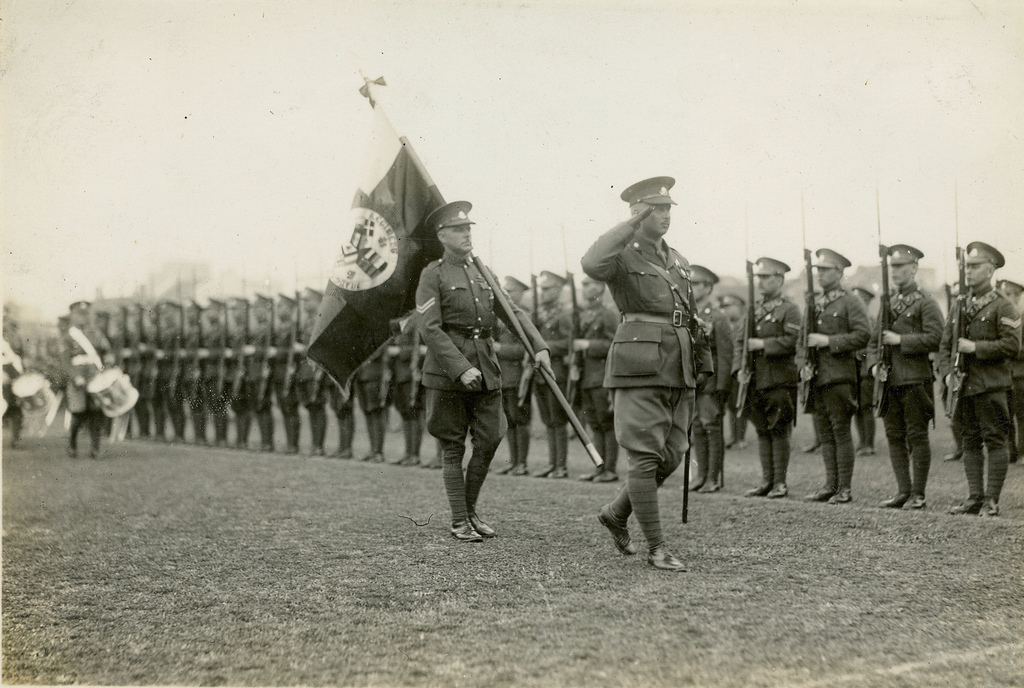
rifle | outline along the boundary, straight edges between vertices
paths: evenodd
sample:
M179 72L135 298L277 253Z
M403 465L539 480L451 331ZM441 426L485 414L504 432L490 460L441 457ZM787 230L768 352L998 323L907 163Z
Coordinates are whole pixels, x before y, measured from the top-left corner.
M168 396L173 399L176 395L179 380L181 372L181 347L183 343L185 326L184 307L178 303L179 317L179 329L177 335L173 338L171 343L173 347L173 361L171 373L168 382Z
M879 254L881 262L881 286L882 292L880 297L878 343L879 358L876 366L873 393L873 400L877 417L884 417L887 413L889 406L889 387L887 382L892 366L892 347L883 343L883 333L892 328L891 304L889 277L889 266L888 262L889 248L881 243L880 210L878 210L878 219ZM877 188L876 189L876 210L878 205Z
M410 408L414 409L418 409L418 399L422 378L422 372L420 369L420 356L421 336L417 325L413 330L411 358L410 359L411 384L410 399Z
M226 365L228 350L228 315L227 302L220 304L221 311L220 342L220 354L217 365L217 375L215 385L215 394L219 399L223 394L226 375Z
M798 391L799 400L804 413L811 413L813 409L813 402L812 385L817 373L818 357L816 349L807 345L809 335L815 332L817 319L813 274L813 266L812 253L806 246L806 234L805 230L803 196L802 194L801 199L802 229L804 246L803 251L806 274L805 305L805 315L801 335L801 339L805 357L803 366L800 372Z
M746 265L747 287L747 298L748 302L746 320L744 331L741 359L741 367L737 374L738 386L735 407L737 413L741 413L747 406L752 390L751 382L753 378L754 368L754 353L749 348L749 340L756 337L756 318L754 301L755 293L753 267L753 263L747 260Z
M269 335L263 348L261 356L258 385L257 383L256 403L260 405L263 403L271 373L270 366L270 350L274 342L276 314L276 301L270 300L270 312Z
M128 326L130 315L128 306L122 305L120 309L122 326L118 346L120 353L118 361L118 366L125 372L127 372L127 363L133 352L128 347Z
M237 362L231 388L231 396L236 397L240 394L245 377L244 362L245 354L244 349L248 344L250 336L249 317L249 303L247 299L244 302L245 310L243 332L242 345L237 347L233 347Z
M569 284L572 303L572 313L568 352L567 356L568 372L566 395L568 401L574 408L578 407L580 399L579 390L579 385L581 374L581 367L580 363L581 353L574 351L574 342L582 336L580 316L574 277L572 272L566 271L566 277Z
M958 266L959 291L950 313L951 327L951 345L950 354L953 362L950 377L945 396L945 413L951 420L955 416L958 410L962 389L966 376L966 362L959 346L959 339L965 336L965 325L963 316L967 300L967 293L965 271L965 253L959 245L958 226L957 220L956 235L956 258Z
M393 376L391 366L391 356L389 349L394 341L394 337L388 340L383 348L380 356L381 364L381 368L379 392L379 401L382 406L386 406L391 386Z
M286 396L291 388L294 377L296 367L295 360L295 346L297 342L301 325L301 312L302 306L300 293L295 291L296 308L293 326L290 333L286 358L285 369L283 381L283 392Z
M531 361L527 361L524 355L524 363L518 387L518 392L517 397L519 406L522 407L526 404L533 378L534 372L534 368ZM539 328L539 299L537 279L536 274L531 274L531 287L532 307L531 320L535 327Z
M193 369L191 370L190 381L193 386L194 394L198 395L199 386L201 377L200 362L200 350L204 345L204 339L202 314L196 305L197 315L198 313L195 347L193 355Z

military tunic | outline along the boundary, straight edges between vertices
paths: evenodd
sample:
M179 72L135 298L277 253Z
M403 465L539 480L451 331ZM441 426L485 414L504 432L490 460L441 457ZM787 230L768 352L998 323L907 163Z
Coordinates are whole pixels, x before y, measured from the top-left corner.
M67 408L73 415L69 437L69 450L74 457L77 448L77 435L83 424L88 426L91 438L91 446L94 457L99 451L102 431L105 423L105 416L86 388L89 381L103 369L103 357L110 351L109 341L97 328L88 326L81 328L72 325L62 337L62 347L65 364L70 373L65 393Z
M604 381L608 356L619 322L619 315L600 301L585 306L580 315L581 332L580 337L588 342L587 348L582 352L582 367L579 386L582 397L583 420L597 432L606 432L614 429L614 416L609 391L604 388Z
M158 340L156 390L153 404L156 438L162 441L166 439L166 425L169 418L171 425L172 441L180 441L184 439L185 423L183 386L181 376L183 353L183 344L179 306L170 304L160 310L157 317L161 319L161 329Z
M423 373L423 384L428 389L452 394L428 394L428 431L441 440L446 459L450 453L462 455L461 443L467 429L472 428L474 436L474 455L489 463L508 425L501 410L501 372L492 337L498 317L506 318L504 312L496 311L495 297L489 285L473 264L448 252L442 259L432 262L422 272L416 298L421 335L428 348ZM548 348L538 331L518 306L509 300L515 315L537 351ZM482 374L480 389L467 389L459 378L470 368L477 368Z
M977 503L987 498L998 503L1006 473L1009 456L1007 445L1011 423L1007 394L1012 385L1012 362L1019 352L1021 344L1021 314L1013 304L989 285L971 291L962 315L965 338L976 343L976 352L964 355L965 377L957 413L952 420L962 436L964 466L969 489L969 501ZM939 353L939 370L943 378L952 372L953 364L951 360L954 318L949 318L943 333ZM989 464L987 487L984 480L984 448L987 452Z
M786 484L790 454L790 437L796 414L796 394L799 375L795 361L797 338L799 334L801 317L798 307L781 294L759 301L754 309L755 337L763 340L764 348L753 353L753 366L750 388L749 414L758 437L759 458L762 470L762 493L770 486L778 488Z
M886 349L890 352L887 382L887 409L883 418L890 455L899 495L924 497L931 458L927 423L934 417L933 374L929 354L938 351L944 324L940 308L934 299L919 290L916 283L910 282L893 294L890 300L890 330L900 335L900 345L886 345L880 350L878 337L873 337L868 354L868 369L875 370ZM881 327L882 315L880 311L877 328Z
M813 410L815 426L821 445L826 474L823 490L834 493L851 488L854 465L854 451L851 429L851 420L858 408L856 384L858 379L855 352L869 344L871 330L864 305L860 298L839 287L815 297L817 316L815 331L829 337L829 345L817 349L817 371L813 384Z

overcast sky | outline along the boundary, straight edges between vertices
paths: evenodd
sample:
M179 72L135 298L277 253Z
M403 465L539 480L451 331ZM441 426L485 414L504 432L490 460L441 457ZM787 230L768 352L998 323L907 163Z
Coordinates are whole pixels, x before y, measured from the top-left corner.
M566 233L570 268L579 274L579 257L597 235L628 215L618 193L638 179L664 174L677 178L670 243L691 260L723 274L743 274L745 212L749 218L751 258L770 254L800 269L802 192L808 245L835 248L859 265L877 260L875 184L879 189L883 243L914 243L939 272L953 260L954 184L958 186L960 240L985 240L1004 250L1009 264L998 275L1024 282L1024 3L1009 0L870 2L369 2L79 1L6 0L2 20L2 216L5 296L54 316L101 285L109 296L128 292L164 261L201 258L218 270L245 270L251 280L318 281L351 231L348 216L371 124L358 70L387 79L387 111L398 133L408 136L447 200L471 200L476 246L500 273L529 274L531 233L534 269L565 270L561 231Z

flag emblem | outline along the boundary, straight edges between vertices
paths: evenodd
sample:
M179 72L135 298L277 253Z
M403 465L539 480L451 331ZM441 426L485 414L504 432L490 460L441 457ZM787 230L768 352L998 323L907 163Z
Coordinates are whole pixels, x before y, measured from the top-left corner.
M361 291L373 288L383 283L394 273L398 260L398 241L395 231L383 216L374 210L366 207L357 207L352 209L351 217L354 228L348 241L342 244L339 255L331 272L330 280L340 288L349 291Z

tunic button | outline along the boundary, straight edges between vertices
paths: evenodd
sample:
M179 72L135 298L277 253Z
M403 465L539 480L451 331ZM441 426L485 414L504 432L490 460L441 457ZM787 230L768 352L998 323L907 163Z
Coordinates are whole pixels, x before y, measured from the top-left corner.
M479 298L474 298L475 303L476 302L479 302Z
M635 242L633 245L634 248L639 248L639 243Z
M641 271L640 273L641 275L645 275L645 272Z
M637 341L637 337L633 337L633 341Z

